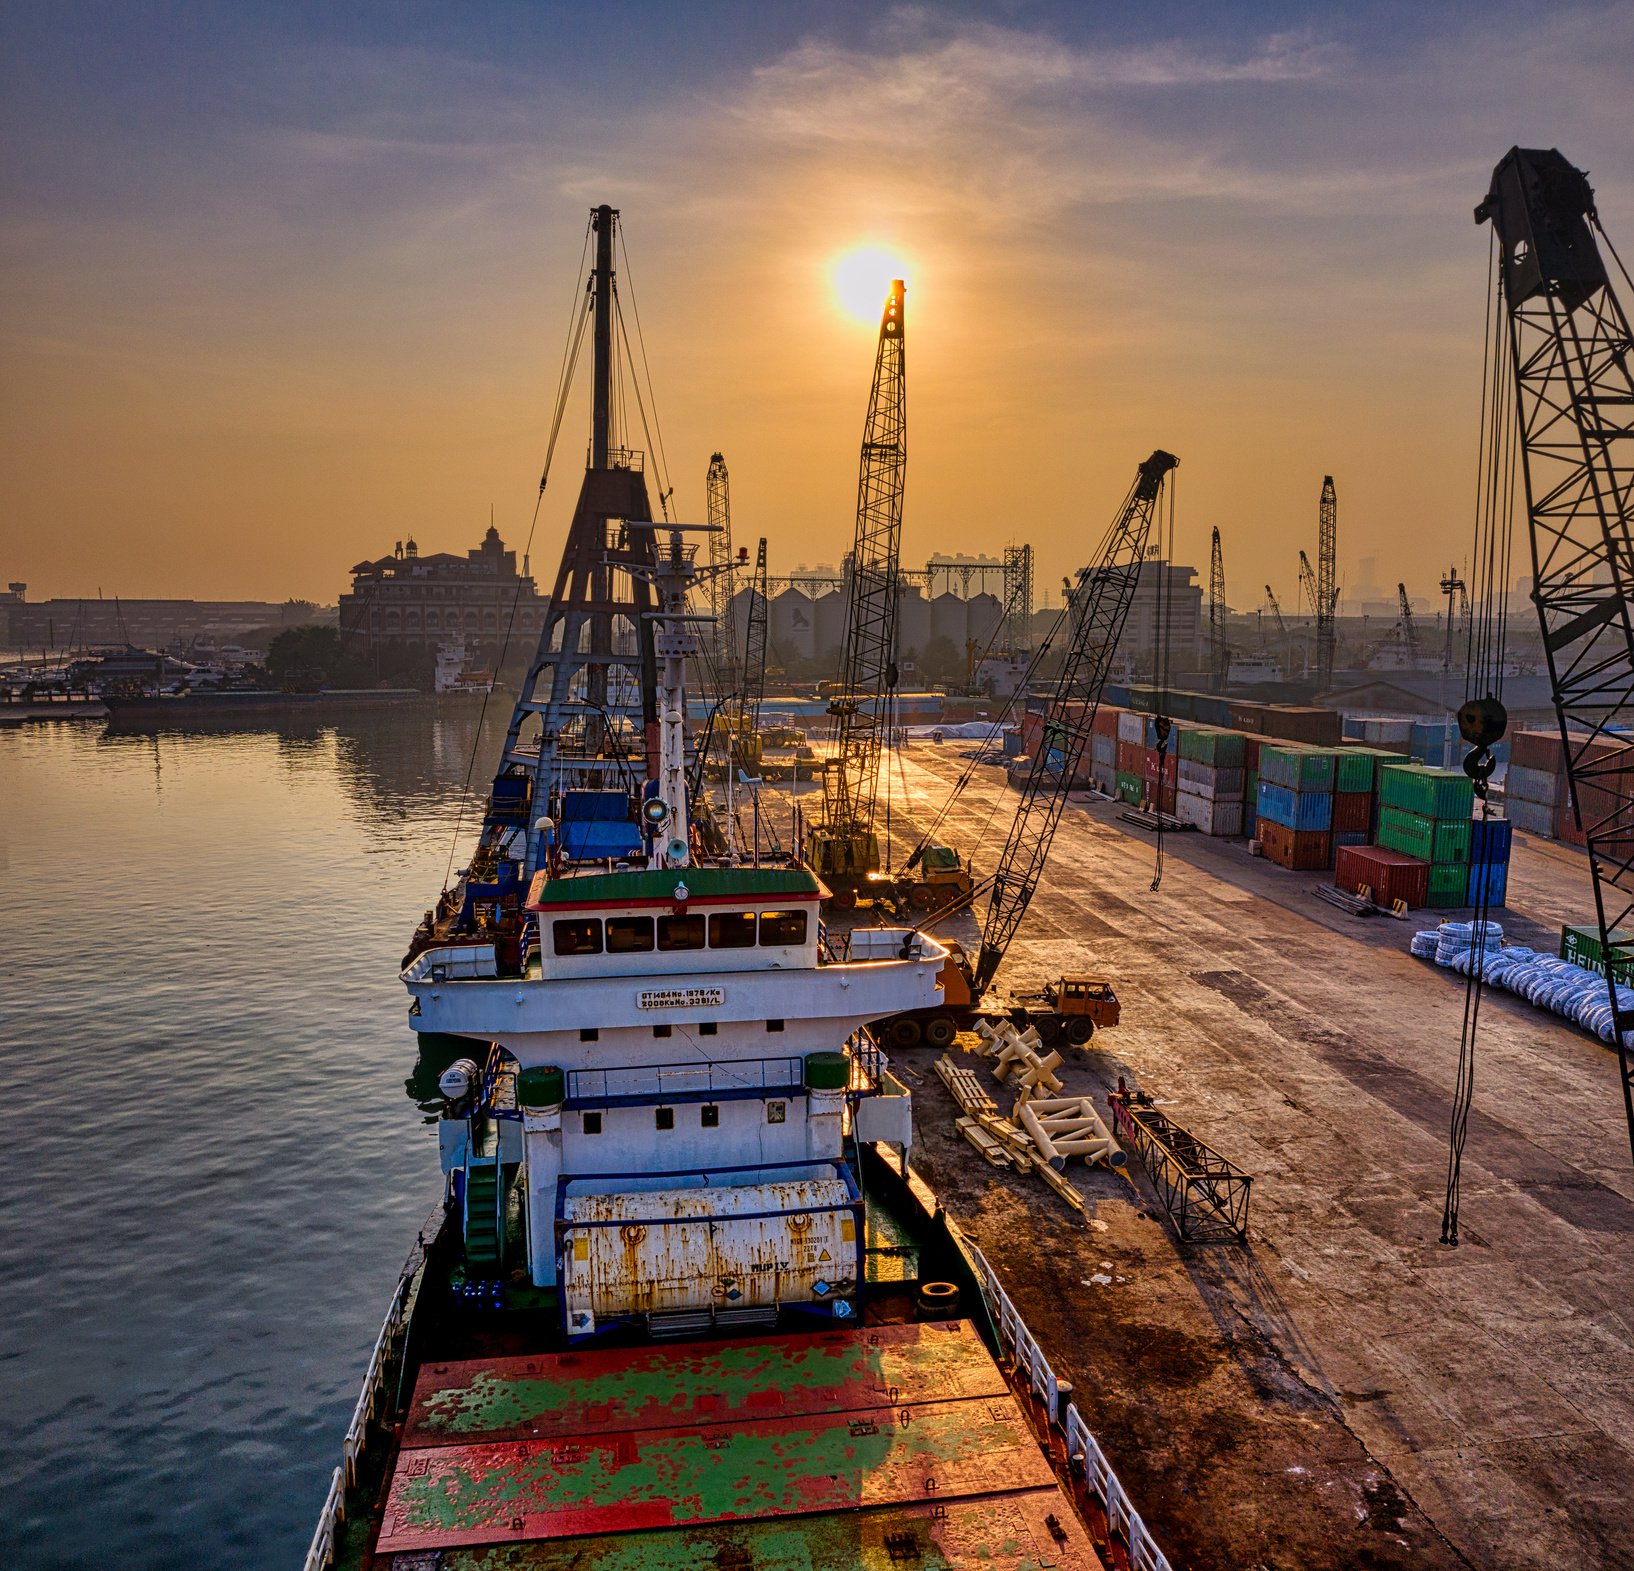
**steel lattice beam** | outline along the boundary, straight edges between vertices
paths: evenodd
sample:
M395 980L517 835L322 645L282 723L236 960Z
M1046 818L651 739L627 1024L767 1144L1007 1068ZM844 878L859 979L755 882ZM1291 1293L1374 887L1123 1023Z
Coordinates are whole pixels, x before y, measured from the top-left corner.
M1609 956L1614 932L1634 920L1634 744L1613 727L1634 718L1634 337L1594 239L1599 224L1588 179L1557 151L1512 149L1496 168L1487 198L1476 210L1476 221L1493 220L1501 260L1500 283L1507 316L1537 605L1567 768L1574 814L1586 840L1602 943ZM1634 1151L1634 1011L1621 1010L1607 966L1629 1143Z

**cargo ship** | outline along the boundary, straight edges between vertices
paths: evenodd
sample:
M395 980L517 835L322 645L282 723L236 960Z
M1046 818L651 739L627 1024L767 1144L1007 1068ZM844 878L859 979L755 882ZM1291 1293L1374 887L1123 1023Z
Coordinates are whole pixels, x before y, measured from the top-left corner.
M613 210L595 210L597 383L591 456L540 647L520 694L469 867L417 929L402 969L444 1185L392 1295L307 1557L307 1565L454 1571L712 1566L761 1571L855 1567L1166 1568L1166 1563L1002 1284L913 1171L911 1098L870 1035L870 1024L934 1003L947 948L907 926L826 931L823 882L797 860L735 845L708 814L686 735L685 667L702 652L689 594L707 572L685 526L651 522L638 456L611 440L602 346L610 341ZM598 614L628 626L623 640L595 627Z

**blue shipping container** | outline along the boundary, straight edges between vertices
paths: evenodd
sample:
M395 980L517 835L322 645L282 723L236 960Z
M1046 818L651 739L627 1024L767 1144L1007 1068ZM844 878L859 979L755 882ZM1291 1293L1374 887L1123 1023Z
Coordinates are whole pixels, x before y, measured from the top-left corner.
M1483 820L1478 817L1472 823L1471 858L1472 862L1485 860L1495 865L1507 864L1510 859L1512 840L1512 828L1508 819L1493 819Z
M1480 904L1484 884L1488 905L1492 907L1503 907L1506 901L1508 862L1498 862L1483 868L1478 864L1472 864L1471 869L1466 904L1473 907Z
M1331 793L1298 792L1262 779L1259 783L1257 805L1258 815L1282 826L1301 831L1328 831L1332 825L1333 798Z

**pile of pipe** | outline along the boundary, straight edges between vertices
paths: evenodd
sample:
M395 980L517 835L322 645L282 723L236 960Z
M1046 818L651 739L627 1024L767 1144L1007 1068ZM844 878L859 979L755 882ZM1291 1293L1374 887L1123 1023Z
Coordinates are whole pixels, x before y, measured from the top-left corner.
M1606 977L1556 956L1521 946L1500 947L1501 941L1474 931L1480 924L1444 923L1439 928L1419 932L1411 942L1411 953L1468 976L1479 952L1486 982L1578 1024L1609 1046L1615 1045L1614 1020ZM1618 1008L1634 1014L1634 987L1620 983L1617 988ZM1634 1047L1634 1032L1625 1032L1625 1046Z

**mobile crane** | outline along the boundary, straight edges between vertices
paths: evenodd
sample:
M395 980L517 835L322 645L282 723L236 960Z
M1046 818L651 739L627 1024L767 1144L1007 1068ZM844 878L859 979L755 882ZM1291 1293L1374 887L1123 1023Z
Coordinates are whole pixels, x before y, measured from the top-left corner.
M1065 651L1045 715L1044 744L1036 748L1021 786L1021 798L994 875L986 882L989 894L979 947L973 958L954 940L940 977L941 1002L885 1021L884 1034L897 1047L922 1041L943 1048L978 1019L1004 1017L1034 1024L1045 1041L1087 1042L1098 1024L1117 1024L1119 1004L1109 981L1090 975L1065 975L1037 995L1001 995L990 992L995 975L1037 889L1068 793L1089 743L1095 715L1134 596L1147 542L1166 479L1179 460L1159 449L1143 463L1092 564L1080 571L1056 632L1065 629ZM1053 638L1039 648L1038 660L1049 654Z

